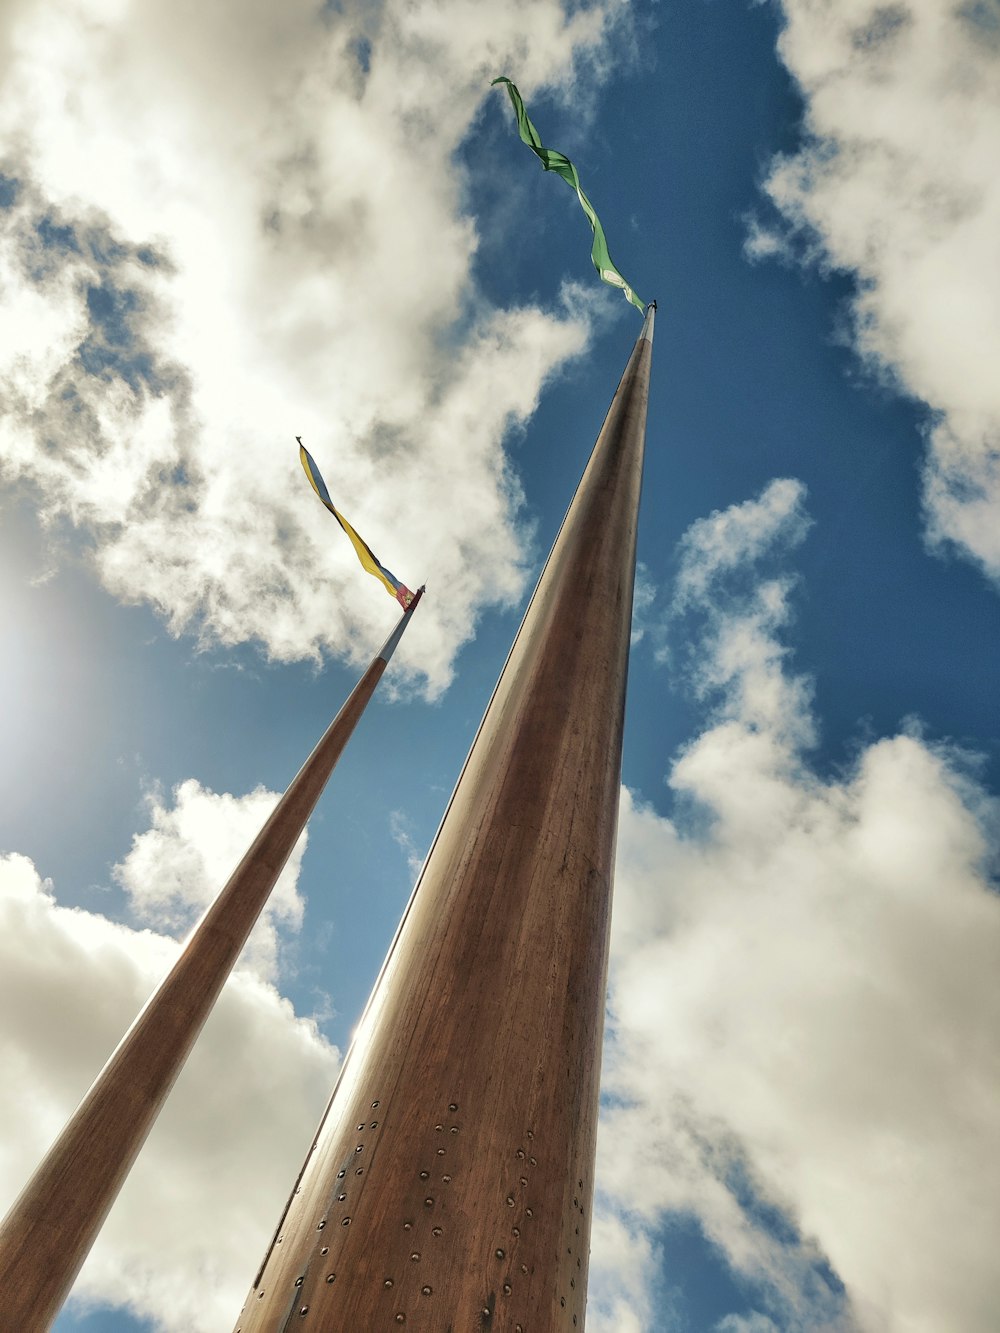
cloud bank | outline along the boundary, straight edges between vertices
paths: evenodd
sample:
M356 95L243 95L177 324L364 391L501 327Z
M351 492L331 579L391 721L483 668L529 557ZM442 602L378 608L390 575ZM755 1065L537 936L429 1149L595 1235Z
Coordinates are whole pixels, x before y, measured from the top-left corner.
M995 169L1000 132L1000 17L994 4L940 0L846 0L836 5L818 5L808 0L781 0L786 23L778 50L805 99L805 140L797 153L773 161L764 188L784 219L784 228L752 228L750 254L795 253L858 278L852 318L854 344L867 365L930 408L923 476L928 538L969 556L993 581L1000 581L1000 355L1000 263L996 242L1000 227L1000 177Z
M262 1254L335 1077L340 1056L311 1021L297 1016L273 984L277 927L296 928L300 919L297 852L278 891L277 911L258 933L228 983L73 1288L76 1303L126 1308L168 1333L209 1333L232 1325ZM179 951L178 940L148 928L130 928L96 913L62 907L27 857L0 855L0 1059L6 1074L0 1086L0 1210L7 1208ZM118 871L138 919L186 932L190 911L204 896L204 882L234 850L237 861L277 795L260 790L242 798L212 793L191 780L179 786L173 808L151 801L152 828L139 836ZM236 862L232 859L219 872L223 881Z
M574 314L488 307L471 280L477 238L454 157L498 69L516 67L527 92L542 83L569 84L580 61L595 66L626 9L616 0L564 7L558 0L521 0L490 12L461 0L424 5L220 4L39 0L0 15L0 292L0 474L31 484L47 520L68 519L86 532L101 579L120 599L153 603L175 633L193 631L225 645L255 639L278 661L335 654L366 662L392 622L392 602L380 598L298 471L293 436L303 435L339 503L380 556L412 587L426 579L432 593L401 650L400 661L438 692L480 609L517 601L525 579L519 485L501 446L505 433L532 414L544 382L588 343L587 300L573 298Z
M736 1316L719 1328L989 1333L1000 1304L994 1240L1000 1232L1000 898L996 894L997 802L980 788L968 757L926 741L913 726L863 746L839 775L820 777L807 760L816 733L808 681L791 673L782 637L791 617L793 583L770 569L804 533L804 492L796 482L778 481L755 499L695 525L683 540L675 636L693 641L692 683L712 710L709 726L682 751L669 773L675 816L668 820L623 791L616 886L609 1032L599 1166L609 1223L619 1220L641 1246L662 1245L666 1278L683 1290L684 1274L671 1269L669 1217L693 1216L751 1294L758 1311L749 1325ZM659 1324L631 1300L638 1327L689 1329L682 1316ZM754 570L730 558L737 551L757 558Z

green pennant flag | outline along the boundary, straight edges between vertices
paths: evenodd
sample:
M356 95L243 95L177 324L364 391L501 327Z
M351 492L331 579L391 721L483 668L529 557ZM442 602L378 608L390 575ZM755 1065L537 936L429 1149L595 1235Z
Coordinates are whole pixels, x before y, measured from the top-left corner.
M594 209L581 187L576 167L564 154L542 146L540 137L529 117L518 89L507 77L501 76L492 81L492 86L501 83L505 84L516 114L519 133L522 140L537 155L546 171L554 171L574 189L594 233L594 240L591 254L594 265L603 281L622 290L629 301L641 311L645 313L645 304L625 280L610 258L604 230Z

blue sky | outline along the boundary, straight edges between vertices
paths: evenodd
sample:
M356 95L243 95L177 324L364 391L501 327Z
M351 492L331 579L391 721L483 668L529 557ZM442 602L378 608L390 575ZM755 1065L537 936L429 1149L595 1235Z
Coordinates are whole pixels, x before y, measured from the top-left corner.
M5 709L0 729L0 900L5 910L4 1057L0 1189L10 1199L167 965L175 948L394 622L394 605L365 573L299 473L293 437L303 434L342 509L391 568L429 596L312 821L308 837L106 1227L60 1330L228 1328L252 1275L639 327L638 314L595 280L578 203L518 142L498 72L518 81L545 142L574 157L622 272L658 310L639 545L640 573L631 668L589 1327L598 1332L989 1329L996 1305L998 992L997 824L1000 501L995 157L1000 17L994 6L750 4L737 0L574 6L531 0L495 15L459 4L229 8L177 22L166 5L118 11L37 1L2 19L0 274L8 314L0 326L0 581Z

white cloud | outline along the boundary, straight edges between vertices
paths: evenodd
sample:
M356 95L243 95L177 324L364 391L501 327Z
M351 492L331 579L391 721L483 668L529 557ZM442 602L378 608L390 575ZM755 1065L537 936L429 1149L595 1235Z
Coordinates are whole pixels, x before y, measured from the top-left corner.
M811 691L806 679L787 676L782 669L786 652L774 634L790 617L789 597L795 581L786 576L764 580L756 575L757 563L776 549L794 547L804 539L812 522L805 511L806 488L798 480L783 478L771 481L758 496L692 523L678 544L680 559L668 626L693 608L708 613L697 638L687 644L687 662L675 661L686 668L690 683L699 697L712 700L718 716L739 719L746 725L807 744L813 737L807 706Z
M500 444L505 431L531 414L544 381L587 344L588 304L559 316L531 307L494 311L479 297L471 276L477 238L453 155L482 103L492 73L515 66L527 91L545 81L570 87L578 62L598 63L627 9L616 0L566 8L557 0L525 0L489 10L465 0L369 6L136 4L128 0L41 0L3 13L0 136L8 147L1 169L22 182L17 201L0 213L0 284L2 288L0 453L6 473L36 485L44 515L68 515L92 535L100 577L118 597L154 603L175 632L193 628L226 644L256 638L278 660L333 652L366 662L392 620L392 605L358 569L353 553L298 473L293 436L303 434L343 509L392 569L412 584L426 578L431 593L399 653L402 664L440 690L480 608L518 599L526 570L517 525L520 490ZM495 91L495 115L510 109Z
M715 1333L778 1333L778 1328L770 1318L757 1312L753 1312L750 1316L744 1317L736 1315L727 1316L716 1325Z
M186 933L216 898L278 802L279 794L260 787L243 797L215 793L189 778L174 789L172 809L154 792L147 798L152 828L134 837L130 851L113 873L127 893L136 919L179 936ZM280 927L297 930L301 925L304 905L296 887L308 835L305 830L293 849L242 955L241 964L266 981L277 981Z
M631 641L632 647L640 642L652 627L650 615L656 596L657 586L647 566L640 561L636 567L633 597Z
M389 814L389 830L391 837L405 857L410 876L415 881L424 863L426 852L419 847L414 840L412 822L404 811L392 810Z
M641 1225L612 1207L598 1194L596 1198L591 1241L592 1247L587 1296L587 1327L591 1333L639 1333L653 1328L666 1333L672 1325L662 1305L654 1301L655 1275L662 1261L661 1254Z
M679 544L680 564L674 590L674 609L679 612L691 603L703 600L710 586L719 576L751 565L777 543L795 545L805 537L811 522L804 509L806 488L796 479L782 478L770 482L759 497L711 514L708 518L697 520L685 532Z
M252 1267L263 1252L336 1073L338 1054L309 1021L296 1017L289 1002L250 972L232 976L116 1203L74 1289L76 1301L127 1307L168 1333L206 1333L231 1325L252 1279ZM61 908L27 857L0 856L0 1057L5 1073L0 1089L0 1209L12 1200L146 999L178 955L177 942L148 930L134 930L87 911Z
M854 341L863 358L933 410L924 475L928 533L931 541L951 543L1000 580L1000 349L1000 263L996 242L1000 227L1000 180L995 167L1000 133L1000 25L995 4L938 0L844 0L836 5L817 5L808 0L781 0L787 23L778 48L806 101L806 140L798 153L774 160L765 188L791 228L792 249L859 278L854 308ZM754 222L749 241L749 253L762 257L783 248L780 236Z
M714 710L711 725L680 754L670 773L676 816L667 820L624 791L618 844L610 1025L604 1085L613 1098L602 1124L600 1178L613 1203L644 1219L650 1233L671 1212L693 1213L736 1271L757 1286L759 1328L885 1330L889 1333L988 1332L1000 1302L994 1240L1000 1230L1000 970L1000 902L987 868L997 849L997 804L974 781L962 756L907 730L865 745L845 772L821 778L804 759L814 729L808 683L790 674L777 635L787 614L787 586L772 578L734 595L724 559L688 606L686 627L706 660L699 682ZM825 1274L828 1263L847 1289L844 1296Z

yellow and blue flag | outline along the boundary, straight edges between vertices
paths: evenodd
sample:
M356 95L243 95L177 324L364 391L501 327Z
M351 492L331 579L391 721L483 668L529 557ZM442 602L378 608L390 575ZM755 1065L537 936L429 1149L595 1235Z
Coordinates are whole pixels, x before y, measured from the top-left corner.
M395 597L404 610L408 609L415 595L381 563L366 543L333 504L326 485L314 460L302 443L300 437L295 437L300 446L300 460L310 484L324 505L334 516L351 541L363 567L380 581L390 594Z

